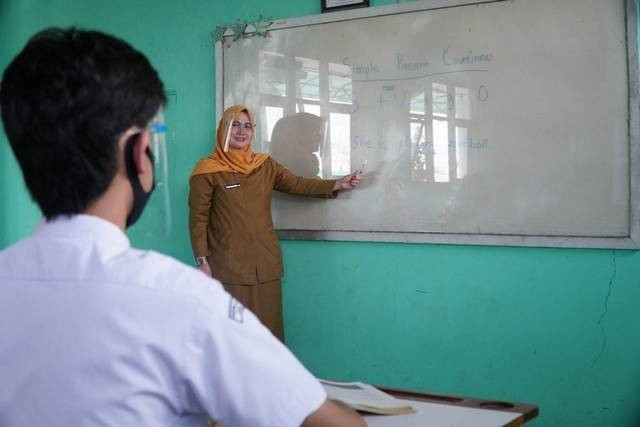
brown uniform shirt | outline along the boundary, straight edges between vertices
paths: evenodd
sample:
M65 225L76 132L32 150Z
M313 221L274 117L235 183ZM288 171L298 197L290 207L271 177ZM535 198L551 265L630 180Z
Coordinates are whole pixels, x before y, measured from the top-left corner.
M273 227L271 212L271 196L273 190L299 195L330 198L335 198L338 193L333 191L335 180L309 179L296 176L273 159L269 159L249 175L239 173L225 172L197 175L190 179L189 210L189 219L192 248L195 256L207 256L214 277L224 283L235 284L255 284L281 278L283 274L282 254Z

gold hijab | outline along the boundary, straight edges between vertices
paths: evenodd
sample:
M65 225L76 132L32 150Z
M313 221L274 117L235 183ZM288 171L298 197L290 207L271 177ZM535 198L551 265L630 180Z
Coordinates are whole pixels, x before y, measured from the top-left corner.
M248 108L242 105L236 105L226 109L218 125L216 139L216 145L212 154L205 158L200 159L192 172L191 177L202 174L221 172L235 172L247 175L264 163L269 158L269 154L263 153L254 153L252 149L253 134L252 139L248 145L242 149L238 149L234 148L229 145L227 153L223 150L227 133L234 120L241 112L245 112L249 117L251 123L255 125L254 116Z

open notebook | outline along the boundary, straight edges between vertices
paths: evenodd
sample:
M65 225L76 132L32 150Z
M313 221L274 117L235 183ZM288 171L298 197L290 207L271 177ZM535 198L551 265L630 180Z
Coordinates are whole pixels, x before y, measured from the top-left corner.
M359 382L341 382L319 379L327 394L330 399L338 400L343 402L356 410L370 413L390 415L393 414L406 414L415 412L415 410L404 401L401 401L386 393L370 385Z

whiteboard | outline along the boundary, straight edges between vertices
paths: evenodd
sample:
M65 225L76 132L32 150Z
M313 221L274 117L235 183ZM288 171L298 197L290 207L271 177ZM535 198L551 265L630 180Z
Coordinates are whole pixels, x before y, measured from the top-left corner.
M311 177L336 178L356 169L366 160L368 164L361 188L341 193L335 201L278 195L273 200L274 223L281 236L294 238L512 245L638 248L638 127L636 2L620 0L514 0L487 2L422 1L280 21L271 26L267 37L226 38L216 45L217 115L232 104L247 104L259 117L253 149L268 152L296 173Z

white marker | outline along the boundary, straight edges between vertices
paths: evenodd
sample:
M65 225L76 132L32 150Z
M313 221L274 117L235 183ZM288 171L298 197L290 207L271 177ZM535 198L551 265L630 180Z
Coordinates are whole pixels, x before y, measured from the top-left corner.
M228 147L231 130L233 121L233 118L231 118L231 119L227 124L228 127L226 136L225 141L225 143L223 148L224 152L227 152L228 151Z
M357 174L359 174L359 175L363 173L365 169L367 164L367 160L365 159L362 164L360 168L357 170Z

